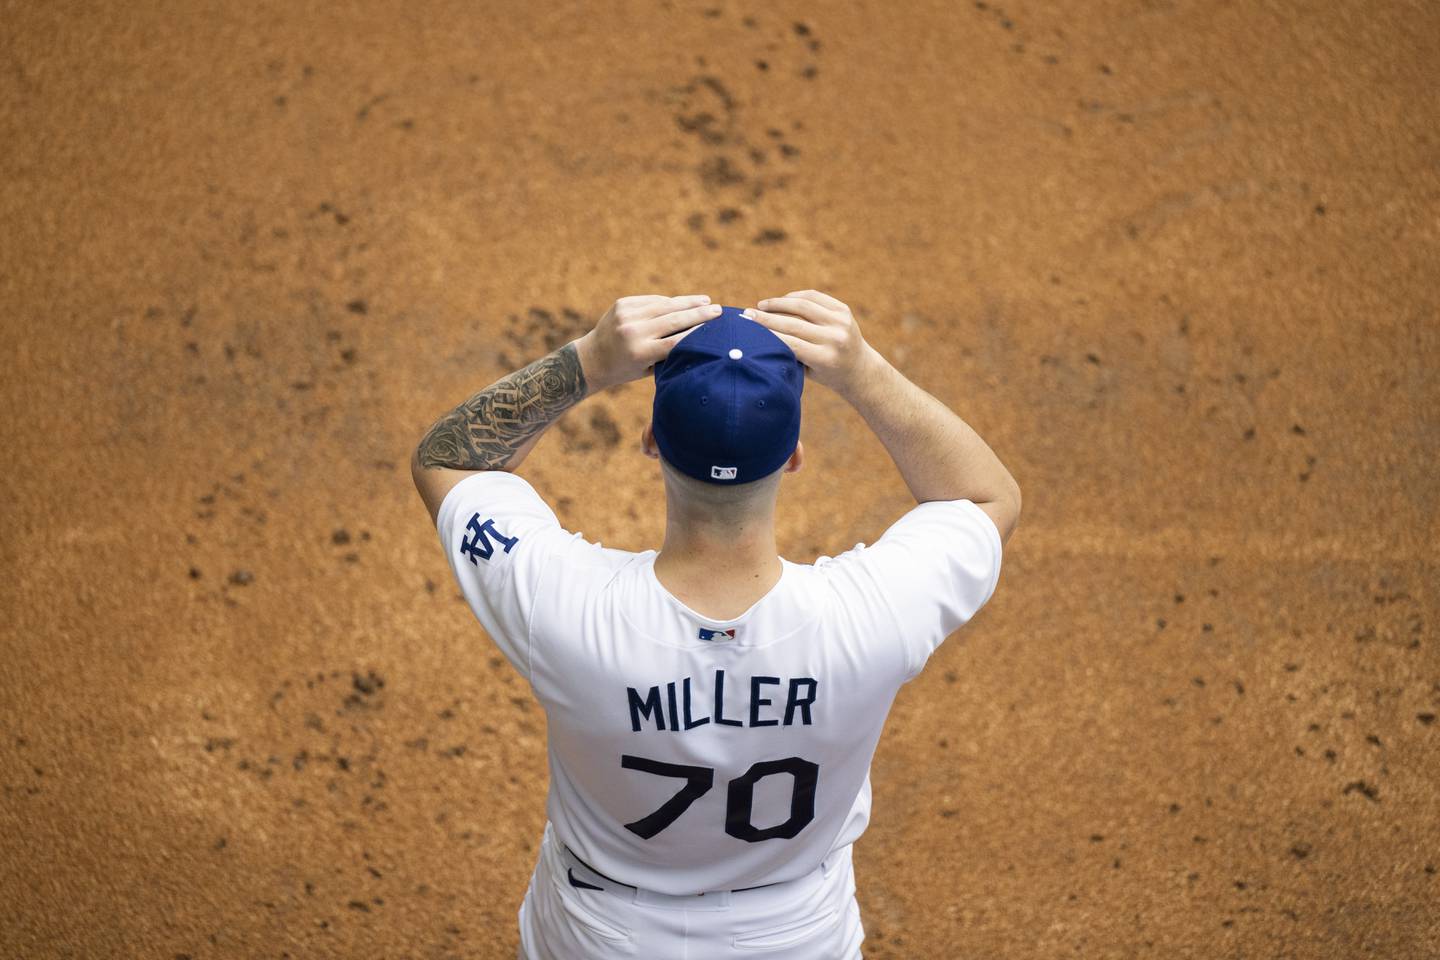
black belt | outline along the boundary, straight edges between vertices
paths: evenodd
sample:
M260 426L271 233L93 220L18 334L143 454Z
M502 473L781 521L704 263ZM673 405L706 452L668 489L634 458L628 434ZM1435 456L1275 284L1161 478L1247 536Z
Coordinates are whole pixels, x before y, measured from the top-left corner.
M596 875L614 884L634 890L639 888L614 879L600 872L581 858L570 848L562 842L562 846L576 861ZM735 893L762 888L778 884L778 882L774 882L745 888L734 889L729 892Z

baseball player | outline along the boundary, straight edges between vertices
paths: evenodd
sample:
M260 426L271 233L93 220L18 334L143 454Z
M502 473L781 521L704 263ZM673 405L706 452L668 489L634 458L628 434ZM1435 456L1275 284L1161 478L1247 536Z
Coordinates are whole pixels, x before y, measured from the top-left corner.
M977 613L996 588L1002 551L1021 510L1018 485L987 444L952 411L908 380L866 343L847 305L823 293L805 289L743 310L709 304L709 297L623 297L583 336L477 393L434 424L416 449L411 470L459 585L474 614L547 712L550 780L543 842L519 915L521 960L713 959L859 960L863 935L850 853L871 815L870 762L893 698L943 640ZM638 553L606 548L564 528L536 490L515 472L548 425L593 392L646 375L652 367L656 395L641 449L661 464L667 509L663 547ZM801 396L807 375L849 400L882 441L918 503L872 543L802 565L777 555L774 516L781 475L801 469Z

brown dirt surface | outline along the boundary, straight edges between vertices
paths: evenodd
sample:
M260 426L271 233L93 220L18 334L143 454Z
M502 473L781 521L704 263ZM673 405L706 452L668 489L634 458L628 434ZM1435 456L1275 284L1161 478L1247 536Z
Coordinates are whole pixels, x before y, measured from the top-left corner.
M870 958L1440 957L1440 635L1436 452L1440 445L1440 8L1426 2L1347 0L1310 4L1134 0L826 4L694 2L249 4L35 3L0 1L0 302L3 306L3 637L0 692L0 954L7 958L508 958L543 819L545 718L458 598L405 464L422 430L447 406L581 332L620 295L705 293L733 305L812 286L849 302L873 344L982 432L1021 481L1026 505L993 601L900 695L874 763L875 816L855 855ZM548 435L524 469L572 529L629 550L657 545L663 524L658 473L636 450L651 391L639 382L586 402ZM910 503L881 446L833 395L811 387L803 435L810 461L782 492L782 552L801 562L871 540Z

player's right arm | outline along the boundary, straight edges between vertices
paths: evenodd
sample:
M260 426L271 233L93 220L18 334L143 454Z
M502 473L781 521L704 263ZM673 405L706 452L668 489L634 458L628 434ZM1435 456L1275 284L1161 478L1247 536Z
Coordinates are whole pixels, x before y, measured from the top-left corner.
M1020 514L1021 500L1019 485L988 444L961 418L929 393L910 381L864 340L847 304L818 291L806 290L758 302L754 318L777 334L807 368L809 376L836 391L856 408L887 449L917 502L970 500L993 520L1004 543L1014 531Z

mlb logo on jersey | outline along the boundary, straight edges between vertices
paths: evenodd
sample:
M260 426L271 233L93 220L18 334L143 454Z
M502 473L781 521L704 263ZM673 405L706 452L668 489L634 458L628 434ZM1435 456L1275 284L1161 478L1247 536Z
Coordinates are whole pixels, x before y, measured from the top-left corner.
M724 466L712 465L711 470L711 478L718 480L732 480L737 478L737 472L738 468L733 466Z
M711 630L704 628L700 628L698 632L698 639L705 641L712 641L719 640L734 639L736 635L736 629L732 628L727 630Z

